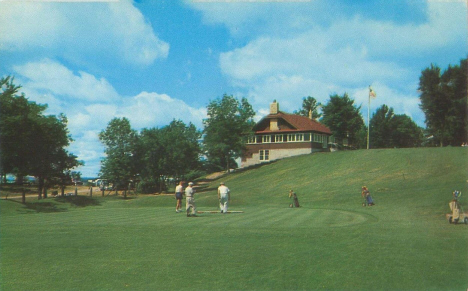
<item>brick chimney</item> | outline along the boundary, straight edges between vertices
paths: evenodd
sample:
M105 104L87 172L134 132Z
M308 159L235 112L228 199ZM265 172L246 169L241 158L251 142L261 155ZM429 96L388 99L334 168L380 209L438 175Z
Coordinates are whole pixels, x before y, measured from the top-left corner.
M270 114L278 114L279 110L279 103L276 102L276 100L274 100L273 103L270 104Z
M272 104L271 102L270 109L270 114L278 114L279 112L279 103L275 102L277 101L275 99ZM273 131L278 131L279 129L278 120L277 118L274 118L270 119L270 130Z

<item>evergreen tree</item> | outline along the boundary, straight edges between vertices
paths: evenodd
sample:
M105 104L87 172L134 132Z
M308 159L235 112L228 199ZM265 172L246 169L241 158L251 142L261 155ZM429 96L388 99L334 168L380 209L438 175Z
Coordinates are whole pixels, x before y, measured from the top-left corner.
M348 142L349 146L357 148L361 147L363 143L360 139L362 130L364 126L364 122L360 113L360 107L356 107L353 100L346 93L342 96L336 95L331 95L330 99L326 105L322 107L323 116L321 122L329 127L338 143L342 144L346 141Z
M304 116L309 118L309 114L311 114L313 119L317 119L321 118L322 114L318 113L318 109L321 105L321 103L317 101L314 97L309 96L303 98L302 108L298 111L294 111L294 114Z
M420 98L421 101L420 106L425 115L425 120L427 131L440 146L450 145L457 146L467 141L468 119L467 102L468 94L467 90L468 76L468 72L467 59L463 59L458 66L451 66L442 73L440 68L432 64L421 73L419 84Z
M395 115L393 108L390 108L386 105L382 105L373 115L370 121L370 142L371 148L416 147L420 146L422 142L422 129L416 125L416 124L411 118L406 115Z

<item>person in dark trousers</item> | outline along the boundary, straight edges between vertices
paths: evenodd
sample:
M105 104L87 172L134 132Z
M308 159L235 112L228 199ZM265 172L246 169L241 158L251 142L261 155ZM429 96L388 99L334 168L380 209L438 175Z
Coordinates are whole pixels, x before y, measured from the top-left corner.
M373 200L370 194L370 192L367 187L368 186L362 186L362 190L361 194L365 201L363 204L363 206L365 206L366 202L368 206L372 206L375 205Z
M290 190L289 194L289 198L292 199L292 203L290 205L291 208L296 207L300 207L298 199L296 193L292 190Z

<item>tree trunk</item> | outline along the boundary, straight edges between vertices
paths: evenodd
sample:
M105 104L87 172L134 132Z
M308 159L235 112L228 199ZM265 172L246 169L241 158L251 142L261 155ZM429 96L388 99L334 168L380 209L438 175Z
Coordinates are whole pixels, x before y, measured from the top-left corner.
M64 197L65 187L66 186L61 186L61 196Z
M40 177L39 176L38 189L38 200L41 200L42 198L42 193L44 186L44 178Z
M43 191L43 198L46 199L48 194L47 192L47 188L48 187L44 186Z
M22 189L22 204L25 204L26 202L26 192L23 184Z

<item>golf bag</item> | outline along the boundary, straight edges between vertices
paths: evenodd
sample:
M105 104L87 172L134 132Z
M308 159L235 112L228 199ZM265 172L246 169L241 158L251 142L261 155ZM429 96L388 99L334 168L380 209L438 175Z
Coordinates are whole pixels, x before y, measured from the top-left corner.
M296 193L294 193L293 195L294 203L295 208L296 207L300 207L298 199Z

